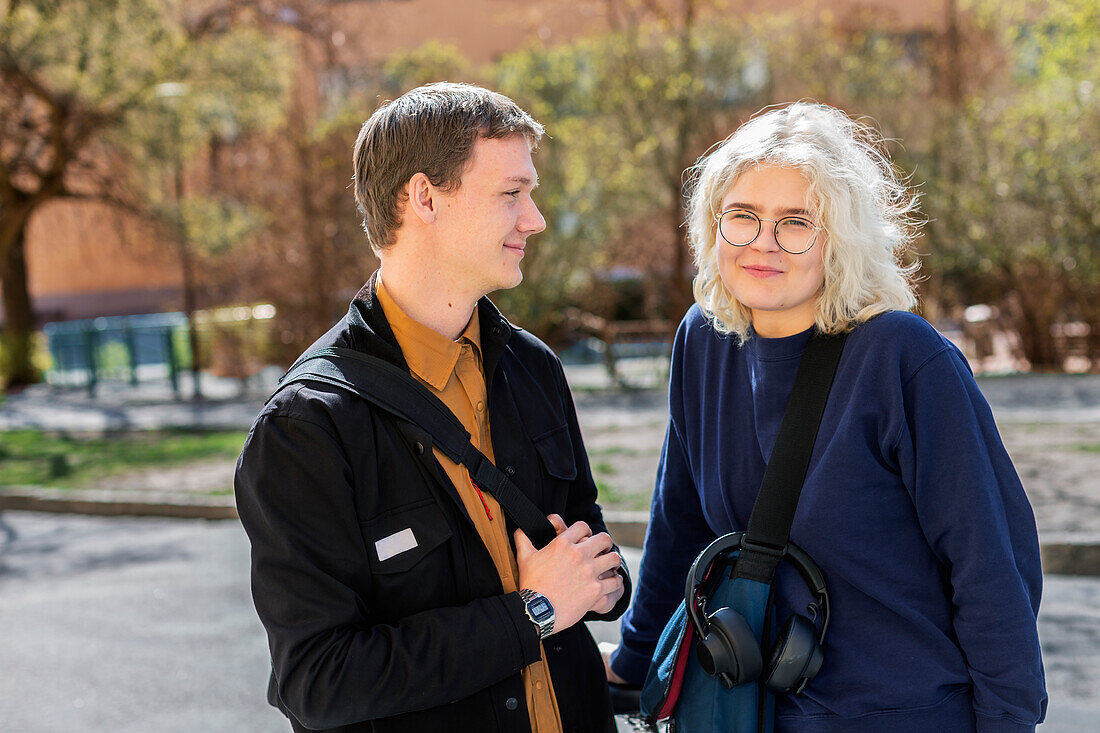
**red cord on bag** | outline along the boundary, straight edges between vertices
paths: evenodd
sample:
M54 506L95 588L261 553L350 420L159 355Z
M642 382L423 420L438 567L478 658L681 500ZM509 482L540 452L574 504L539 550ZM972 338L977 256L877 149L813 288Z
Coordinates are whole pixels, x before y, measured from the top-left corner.
M682 690L684 678L692 646L694 628L689 622L685 629L684 637L678 651L668 692L668 696L660 710L656 715L656 720L664 720L671 717Z

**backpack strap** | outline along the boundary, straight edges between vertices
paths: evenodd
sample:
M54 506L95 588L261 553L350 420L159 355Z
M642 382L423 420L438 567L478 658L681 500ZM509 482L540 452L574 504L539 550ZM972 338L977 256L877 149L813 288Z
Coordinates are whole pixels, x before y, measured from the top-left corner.
M799 366L790 398L751 514L734 575L771 584L778 561L786 552L791 526L805 479L823 414L847 337L846 333L827 335L814 330Z
M430 434L433 444L451 460L465 467L475 485L493 496L516 525L524 531L535 547L540 549L554 539L556 531L543 512L498 468L470 442L470 434L444 403L406 371L382 359L352 349L340 347L326 347L304 354L279 381L279 388L293 382L320 382L349 391L381 409L401 419L419 426Z

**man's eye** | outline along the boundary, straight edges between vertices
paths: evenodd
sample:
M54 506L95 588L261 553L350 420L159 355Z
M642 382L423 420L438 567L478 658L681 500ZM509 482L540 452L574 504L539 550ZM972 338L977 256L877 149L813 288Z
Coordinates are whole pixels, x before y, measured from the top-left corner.
M519 190L512 190L514 191L510 191L506 192L506 195L517 197L520 195L521 191Z

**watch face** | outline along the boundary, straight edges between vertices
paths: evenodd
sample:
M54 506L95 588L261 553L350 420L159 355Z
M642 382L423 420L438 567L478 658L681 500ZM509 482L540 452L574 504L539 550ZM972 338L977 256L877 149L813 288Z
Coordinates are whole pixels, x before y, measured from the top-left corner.
M528 607L529 611L535 618L540 620L549 614L551 611L550 605L543 598L538 598L531 603Z

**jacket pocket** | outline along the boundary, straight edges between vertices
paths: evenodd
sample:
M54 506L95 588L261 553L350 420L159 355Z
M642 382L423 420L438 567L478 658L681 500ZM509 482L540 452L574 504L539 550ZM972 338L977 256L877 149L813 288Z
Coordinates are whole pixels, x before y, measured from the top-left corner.
M363 536L368 545L368 551L372 573L389 574L406 572L412 569L433 550L451 537L452 533L442 512L432 498L417 503L392 510L361 524Z
M571 481L575 479L577 475L576 463L567 425L561 425L535 437L533 441L542 461L544 468L549 475L562 480Z

